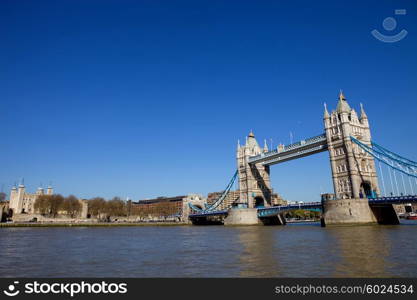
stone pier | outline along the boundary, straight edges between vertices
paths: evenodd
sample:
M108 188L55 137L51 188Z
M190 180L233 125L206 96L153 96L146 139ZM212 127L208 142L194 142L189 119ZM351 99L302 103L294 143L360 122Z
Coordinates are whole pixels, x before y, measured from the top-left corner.
M258 219L257 213L257 209L255 208L233 208L228 211L228 215L225 219L224 221L224 225L258 225L263 223Z
M350 199L326 200L321 203L323 203L322 226L332 225L349 224L399 224L399 221L393 206L389 204L375 206L371 206L366 198L354 198Z

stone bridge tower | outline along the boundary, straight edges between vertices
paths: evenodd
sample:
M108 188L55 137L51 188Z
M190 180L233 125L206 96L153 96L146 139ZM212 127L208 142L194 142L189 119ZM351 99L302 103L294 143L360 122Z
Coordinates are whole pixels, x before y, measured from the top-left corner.
M239 179L240 199L240 204L246 204L248 208L253 208L259 206L270 206L271 204L272 191L270 183L270 168L261 164L252 165L248 163L249 157L261 154L263 152L268 152L266 141L263 150L259 145L252 131L247 136L245 145L241 146L238 141L237 153L238 175Z
M373 157L361 149L350 140L351 135L365 144L371 145L371 137L369 123L367 116L361 103L361 114L359 119L355 110L351 108L342 92L340 92L338 104L336 110L329 114L325 105L324 118L324 122L330 158L333 182L336 199L362 198L379 195L378 180Z

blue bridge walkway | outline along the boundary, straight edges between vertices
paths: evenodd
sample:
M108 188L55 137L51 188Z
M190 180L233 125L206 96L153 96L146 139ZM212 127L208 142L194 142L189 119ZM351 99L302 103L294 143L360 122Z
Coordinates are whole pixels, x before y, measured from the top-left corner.
M276 215L287 211L300 209L304 210L317 211L322 211L322 202L310 202L306 203L293 204L281 206L277 206L258 208L257 210L259 218L264 218L271 217ZM368 199L370 205L385 204L398 204L413 203L417 203L417 195L408 195L406 196L380 197ZM227 216L229 210L220 210L216 211L203 211L198 213L190 214L189 217L192 218L200 218L214 216Z

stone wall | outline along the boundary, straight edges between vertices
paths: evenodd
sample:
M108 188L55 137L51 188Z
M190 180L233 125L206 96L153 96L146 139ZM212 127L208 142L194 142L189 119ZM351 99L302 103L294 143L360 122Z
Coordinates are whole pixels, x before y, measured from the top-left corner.
M356 198L354 199L344 199L323 201L323 207L322 224L325 225L350 224L364 224L368 223L389 224L399 224L399 220L396 212L392 204L369 204L368 199L364 198Z
M344 199L323 201L323 213L322 217L325 225L348 224L353 224L376 223L377 220L369 206L368 199L355 198L351 199Z
M230 209L228 212L228 216L226 217L224 221L224 225L255 225L262 224L257 215L257 209L255 208L233 208L235 209Z

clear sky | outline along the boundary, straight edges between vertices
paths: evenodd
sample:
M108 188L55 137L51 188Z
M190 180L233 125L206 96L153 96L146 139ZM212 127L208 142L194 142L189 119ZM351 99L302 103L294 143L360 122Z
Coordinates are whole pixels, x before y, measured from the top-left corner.
M23 177L29 191L34 191L41 182L45 185L51 181L57 192L66 195L71 193L83 198L122 196L136 200L158 196L173 196L193 192L202 194L223 190L236 168L235 154L237 139L243 140L252 128L260 144L266 138L276 146L278 142L289 143L291 131L294 141L323 133L323 102L327 102L330 109L335 109L339 88L343 90L351 106L359 110L359 103L363 102L371 124L373 139L382 145L417 161L416 115L417 111L417 1L86 1L1 1L0 5L0 183L7 192L15 181ZM318 201L320 192L332 192L328 154L323 153L271 167L273 188L288 200ZM394 35L405 29L409 34L397 43L383 43L370 34L374 28L387 35ZM392 31L385 30L382 21L388 17L394 17L398 26ZM394 9L406 9L406 15L394 15Z

